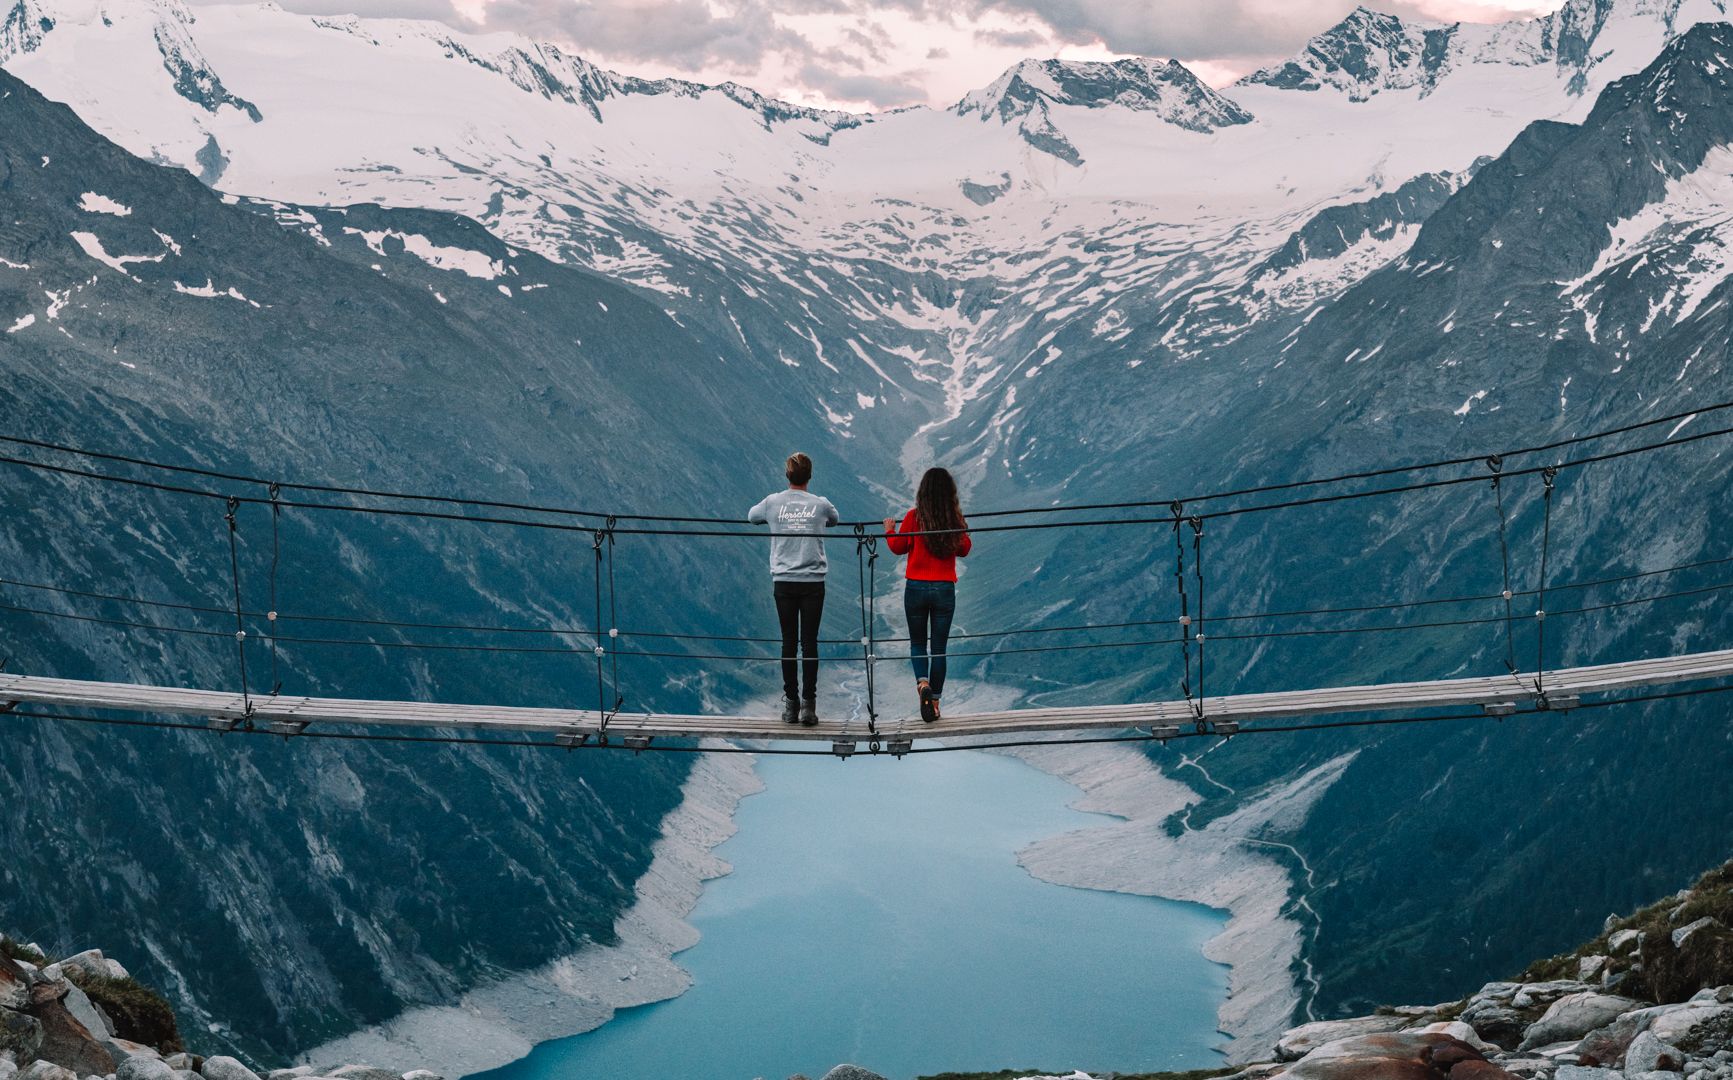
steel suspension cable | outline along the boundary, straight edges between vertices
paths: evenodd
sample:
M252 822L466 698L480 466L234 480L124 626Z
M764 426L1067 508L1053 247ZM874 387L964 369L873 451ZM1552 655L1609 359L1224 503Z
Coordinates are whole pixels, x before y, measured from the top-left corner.
M461 496L392 491L330 484L275 481L283 489L322 494L476 507L552 515L679 524L736 524L733 518L608 512ZM1363 470L1322 477L1191 495L1178 501L1193 503L1262 494L1462 466L1486 459L1485 453L1404 465ZM171 464L133 456L101 452L60 443L0 434L0 443L36 448L86 458L263 487L273 481L246 474ZM1733 408L1733 401L1711 403L1681 412L1531 446L1505 450L1501 457L1525 456L1570 447ZM1146 508L1171 504L1175 500L1150 499L1129 501L978 511L970 516L979 518L1101 510ZM11 458L0 458L3 462L30 464ZM574 525L582 532L590 526ZM319 504L319 508L334 508L329 504Z
M283 507L416 519L438 520L570 532L594 532L594 526L567 523L328 503L284 501ZM1403 485L1223 509L1198 515L1206 520L1445 488L1479 480L1472 475L1417 482ZM214 499L236 498L242 504L265 502L257 497L233 496L210 490L189 488L0 456L0 463L17 465L32 469ZM1663 441L1505 473L1507 477L1537 475L1547 469L1575 468L1733 434L1732 426ZM1168 523L1171 518L1133 517L976 526L969 530L976 533L1013 532L1098 527L1126 527ZM616 528L618 534L750 539L762 541L764 533L736 529ZM907 536L954 535L959 529L916 531Z

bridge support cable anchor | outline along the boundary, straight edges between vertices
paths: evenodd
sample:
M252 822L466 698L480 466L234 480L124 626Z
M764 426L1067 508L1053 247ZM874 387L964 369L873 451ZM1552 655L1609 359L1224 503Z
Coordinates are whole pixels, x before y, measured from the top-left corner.
M1499 522L1498 533L1501 557L1502 575L1502 597L1505 613L1505 633L1507 646L1505 662L1508 671L1514 676L1517 672L1514 647L1514 615L1508 539L1508 520L1502 493L1502 478L1503 458L1499 455L1492 455L1485 460L1492 474L1491 486L1494 493Z
M556 745L569 750L575 749L586 745L591 737L591 733L582 731L569 731L556 734L554 741Z
M238 675L242 692L243 714L241 719L224 730L232 730L234 726L243 725L250 730L252 726L251 719L254 709L251 698L246 659L246 647L247 633L245 627L238 557L238 528L237 513L240 503L238 498L229 495L225 502L225 519L228 542L236 629L235 634Z
M852 740L834 740L832 744L832 753L841 759L845 760L855 754L857 749L857 742Z
M1556 478L1559 471L1558 465L1548 466L1542 470L1543 487L1543 527L1540 566L1535 615L1536 625L1536 670L1534 692L1539 705L1543 710L1549 707L1545 686L1545 638L1546 616L1545 603L1549 572L1550 538L1550 527Z
M860 639L865 679L868 731L873 737L872 751L877 753L876 668L876 562L878 555L876 538L868 534L865 524L855 524L854 531L856 541L861 627ZM848 752L853 753L853 743ZM839 751L839 756L848 756Z

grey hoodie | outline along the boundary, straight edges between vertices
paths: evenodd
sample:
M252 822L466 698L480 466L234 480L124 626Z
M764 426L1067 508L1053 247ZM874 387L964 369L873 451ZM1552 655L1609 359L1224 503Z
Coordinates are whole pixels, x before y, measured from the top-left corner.
M828 499L804 491L785 489L768 496L749 510L747 522L771 525L770 569L774 581L821 582L826 578L827 562L823 545L823 529L838 523L840 514Z

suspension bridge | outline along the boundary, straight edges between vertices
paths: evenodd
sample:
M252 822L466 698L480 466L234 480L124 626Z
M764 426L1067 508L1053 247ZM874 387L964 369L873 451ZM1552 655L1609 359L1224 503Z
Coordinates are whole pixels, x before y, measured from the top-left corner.
M1678 434L1692 419L1733 409L1728 402L1531 447L1189 497L990 511L972 514L971 533L1068 528L1157 527L1172 530L1176 613L1168 618L955 635L959 639L1172 626L1173 637L952 651L951 658L1082 649L1179 647L1184 671L1176 698L1128 704L1067 706L949 714L937 724L880 712L874 676L884 645L906 640L876 636L876 535L866 522L845 523L855 545L861 617L860 638L826 638L826 645L858 648L866 700L860 714L803 728L770 716L660 713L626 708L618 667L622 655L781 664L780 655L670 651L665 642L764 643L771 639L742 635L642 634L619 630L613 555L617 536L767 537L730 519L608 513L574 508L274 480L96 451L4 434L0 441L32 456L0 455L0 465L81 481L115 484L219 503L226 525L232 606L194 605L7 578L0 585L76 600L111 602L234 620L229 631L1 602L2 611L145 631L233 639L236 683L229 689L144 685L0 672L0 713L54 720L272 735L692 752L717 740L820 744L783 753L900 755L1070 738L1076 741L1154 741L1559 713L1733 690L1733 648L1548 670L1545 621L1686 597L1718 596L1728 582L1548 611L1548 594L1634 582L1733 563L1733 555L1592 580L1551 582L1552 511L1558 478L1606 462L1733 436L1733 426ZM594 553L594 621L589 627L420 623L337 615L286 615L276 610L279 523L284 512L367 514L585 533ZM1299 610L1212 614L1205 609L1204 539L1211 520L1467 485L1492 486L1504 587L1494 593ZM278 642L408 649L567 654L595 659L596 706L530 707L285 695L275 679ZM1240 694L1205 694L1205 643L1331 633L1356 634L1478 625L1504 632L1503 672L1492 675ZM1536 588L1514 589L1505 489L1518 479L1541 485L1542 517ZM407 630L548 635L555 645L510 645L317 637L280 633L281 623L297 621ZM270 609L256 612L244 604L237 512L243 504L267 507L271 516ZM1245 621L1402 611L1463 603L1502 607L1497 615L1344 627L1235 631ZM268 693L255 690L248 654L262 645L268 651L273 677ZM1515 628L1520 621L1534 627L1534 664L1517 664ZM1670 424L1666 438L1615 448L1611 441ZM637 638L661 644L658 648L627 648Z

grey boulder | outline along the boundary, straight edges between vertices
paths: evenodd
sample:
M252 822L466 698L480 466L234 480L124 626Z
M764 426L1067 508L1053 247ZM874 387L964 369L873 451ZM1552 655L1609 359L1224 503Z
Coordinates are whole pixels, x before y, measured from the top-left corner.
M38 1060L19 1072L17 1080L78 1080L77 1075L71 1070L44 1060Z
M112 1036L114 1031L106 1015L88 997L85 993L74 984L69 983L67 995L62 1002L72 1015L92 1036L100 1041Z
M1649 1031L1659 1040L1675 1045L1686 1045L1689 1038L1700 1027L1733 1023L1733 1005L1687 1004L1661 1011L1650 1023Z
M273 1070L267 1074L267 1080L299 1080L299 1078L314 1075L315 1069L309 1064L286 1069Z
M1363 1017L1312 1022L1289 1030L1282 1035L1277 1044L1276 1055L1278 1061L1296 1061L1323 1045L1350 1037L1398 1031L1411 1021L1407 1017L1391 1015L1374 1015Z
M1705 916L1674 930L1671 935L1672 943L1675 949L1683 948L1688 940L1697 933L1720 925L1718 921L1712 917Z
M1555 980L1546 982L1521 985L1511 997L1511 1004L1519 1009L1547 1005L1566 996L1590 990L1591 988L1588 984L1575 980Z
M1525 1050L1578 1039L1592 1031L1610 1023L1625 1013L1641 1007L1641 1003L1629 998L1592 991L1582 991L1561 997L1552 1003L1542 1017L1527 1029L1519 1048Z
M115 1073L116 1080L176 1080L176 1072L159 1058L142 1055L130 1056L120 1063Z
M1684 1068L1685 1055L1676 1047L1659 1039L1651 1032L1646 1031L1637 1035L1630 1045L1625 1056L1625 1073L1628 1078L1637 1074L1659 1071L1679 1072Z
M841 1064L826 1073L822 1080L887 1080L883 1076L861 1067L850 1064Z
M422 1069L420 1070L412 1070L402 1075L404 1080L446 1080L446 1078L429 1070Z
M386 1069L368 1066L349 1064L325 1074L335 1080L403 1080L399 1074Z
M226 1056L214 1056L206 1059L203 1064L203 1077L207 1080L261 1080L258 1075L235 1058Z

